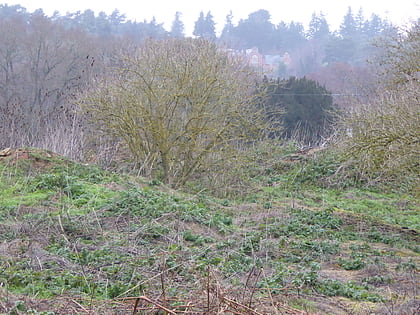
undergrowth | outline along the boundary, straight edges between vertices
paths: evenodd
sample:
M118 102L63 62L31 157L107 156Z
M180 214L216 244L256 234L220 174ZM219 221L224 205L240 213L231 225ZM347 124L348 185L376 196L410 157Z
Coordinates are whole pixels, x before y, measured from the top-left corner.
M301 310L339 314L361 307L379 310L394 308L410 310L416 295L419 260L418 233L419 223L416 198L407 192L376 191L351 181L337 185L331 181L338 168L334 158L313 162L313 157L296 154L286 150L281 159L260 171L254 170L254 184L259 184L260 190L244 197L219 199L201 191L195 195L172 190L157 182L109 172L94 166L77 164L38 152L24 162L0 161L0 289L7 292L0 300L0 309L10 315L30 310L34 314L63 314L63 298L77 301L73 314L85 310L106 314L139 310L193 313L202 311L215 312L223 309L242 314L276 313L287 309L297 313Z

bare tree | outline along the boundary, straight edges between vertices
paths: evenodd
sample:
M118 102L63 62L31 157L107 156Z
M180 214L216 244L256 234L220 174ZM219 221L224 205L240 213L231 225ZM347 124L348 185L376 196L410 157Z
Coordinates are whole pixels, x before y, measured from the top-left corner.
M383 38L376 44L382 49L380 54L376 57L376 64L381 66L378 68L380 72L382 81L387 84L387 88L394 88L398 85L413 81L418 82L420 81L420 57L419 53L420 49L420 19L412 24L410 28L404 31L396 32L392 33L388 36Z
M7 107L14 102L16 102L21 96L21 92L22 88L19 84L20 77L23 70L24 56L21 47L26 32L24 20L17 17L13 19L5 19L0 21L0 27L2 31L0 35L0 103L2 107Z
M345 159L345 164L353 167L366 180L392 181L419 180L420 132L420 96L419 67L420 57L418 53L419 49L420 28L417 22L405 37L401 37L396 43L394 40L386 41L384 46L385 51L378 65L383 71L382 82L373 101L356 104L343 117L341 124L342 135L339 139L339 147Z
M410 175L418 176L420 149L420 121L419 86L413 83L408 83L396 91L384 91L372 102L355 105L342 121L344 133L340 141L340 145L347 163L355 167L359 174L365 179L383 181L397 180Z
M77 123L72 109L68 105L68 101L82 88L86 85L91 75L92 56L95 51L94 47L83 32L75 30L67 30L39 12L32 14L28 20L19 17L1 20L1 29L6 31L0 33L0 122L2 126L0 133L0 147L35 146L54 150L60 153L73 156L75 152L74 140Z
M256 139L263 120L254 106L255 77L242 61L229 55L214 44L202 39L170 39L166 40L148 40L137 52L135 56L129 56L125 58L124 66L119 67L112 77L87 94L83 100L83 108L102 131L123 140L136 160L146 170L153 171L166 182L174 186L183 185L198 170L208 169L211 163L209 159L216 151L219 158L223 158L223 154L243 140L251 141Z

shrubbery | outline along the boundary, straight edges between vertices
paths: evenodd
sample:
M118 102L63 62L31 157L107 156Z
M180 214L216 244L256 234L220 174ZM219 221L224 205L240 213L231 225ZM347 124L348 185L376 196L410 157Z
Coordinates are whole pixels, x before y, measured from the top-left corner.
M407 183L411 184L419 181L420 125L420 88L419 79L420 59L418 51L420 29L417 22L409 31L392 41L392 38L384 44L385 52L378 60L381 75L377 93L372 101L355 104L352 108L343 115L339 127L340 132L337 143L338 149L345 161L343 165L344 172L351 170L358 178L373 182L394 182L400 187Z

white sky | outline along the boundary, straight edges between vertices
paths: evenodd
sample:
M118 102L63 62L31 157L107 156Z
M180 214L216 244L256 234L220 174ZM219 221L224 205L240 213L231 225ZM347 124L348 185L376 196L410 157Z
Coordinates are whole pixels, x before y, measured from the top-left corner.
M205 1L191 0L119 0L115 1L103 0L10 0L1 1L0 2L10 5L19 4L31 12L41 7L49 17L56 10L64 15L68 12L83 11L90 8L97 14L102 11L109 15L114 9L119 9L120 13L125 14L128 19L140 21L146 20L150 21L154 15L158 23L164 23L165 29L169 30L177 10L182 13L181 19L184 23L186 35L192 35L194 23L198 18L200 11L211 11L216 23L216 29L219 33L224 26L226 16L232 11L234 25L241 19L246 19L248 14L263 8L271 13L271 22L277 24L281 21L288 22L293 21L302 23L307 30L312 13L322 11L326 16L332 30L336 30L339 26L350 5L356 14L362 6L365 18L369 18L372 13L376 13L382 18L386 18L395 24L403 26L420 17L420 0L291 0L287 1L277 0L209 0Z

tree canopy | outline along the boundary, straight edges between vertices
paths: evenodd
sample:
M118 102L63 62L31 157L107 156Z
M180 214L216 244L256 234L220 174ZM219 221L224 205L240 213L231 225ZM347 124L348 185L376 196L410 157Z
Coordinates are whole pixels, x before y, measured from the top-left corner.
M315 81L304 78L299 79L294 77L284 80L271 80L265 82L268 96L267 102L268 112L270 113L268 118L272 121L278 121L283 128L280 135L286 138L292 139L309 144L317 144L321 139L321 137L326 135L329 127L331 126L333 105L331 93L324 87Z
M168 39L166 40L149 40L139 48L135 56L126 58L123 66L118 69L113 77L94 90L89 92L84 101L84 108L103 132L123 140L137 161L142 164L143 168L151 171L165 182L174 186L182 185L198 170L208 169L211 163L209 157L222 156L228 148L244 139L251 142L258 135L257 128L261 119L252 102L254 95L255 77L241 61L220 50L215 44L203 39Z
M184 25L182 21L180 19L181 14L180 12L176 12L174 21L173 22L171 28L170 35L173 37L180 38L184 37Z
M203 15L205 14L201 11L198 19L195 23L193 34L194 35L198 37L207 39L208 40L213 40L216 38L215 29L215 22L213 21L213 17L210 11L208 12L206 16Z

